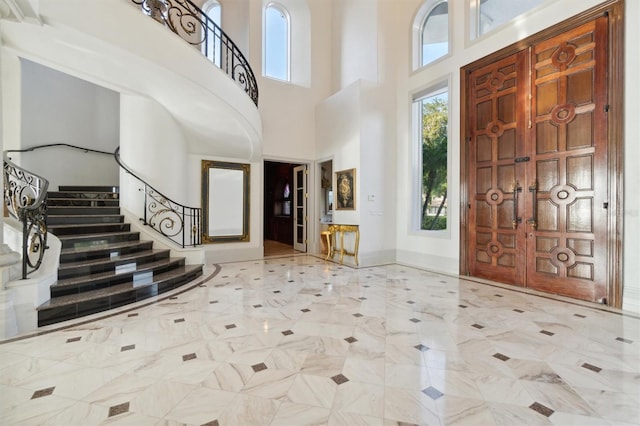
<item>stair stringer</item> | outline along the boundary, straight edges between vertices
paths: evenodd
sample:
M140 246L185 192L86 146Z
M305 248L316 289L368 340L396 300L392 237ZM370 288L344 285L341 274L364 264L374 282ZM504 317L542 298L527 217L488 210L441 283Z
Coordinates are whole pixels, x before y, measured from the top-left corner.
M37 307L49 300L51 296L50 286L58 280L58 271L62 244L55 235L48 233L47 238L47 244L48 248L45 252L42 263L39 269L31 273L26 280L21 279L21 262L14 266L11 271L10 281L5 285L13 306L13 311L5 314L14 315L18 334L35 330L38 326L38 316ZM22 224L14 218L6 217L3 220L4 241L11 249L22 254ZM0 336L6 338L13 336Z

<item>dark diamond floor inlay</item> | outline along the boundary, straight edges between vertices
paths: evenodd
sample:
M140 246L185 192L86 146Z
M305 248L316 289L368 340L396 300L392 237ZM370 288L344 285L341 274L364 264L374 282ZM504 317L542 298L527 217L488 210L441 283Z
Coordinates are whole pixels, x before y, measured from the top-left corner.
M416 318L412 318L408 320L415 323L421 322L422 321Z
M203 424L199 426L219 426L219 423L217 419Z
M38 390L35 391L32 396L31 399L35 399L51 395L54 392L55 386Z
M357 339L355 337L351 336L352 337L348 337L343 340L347 341L349 343L353 343L357 341Z
M182 356L182 358L184 362L192 360L197 358L197 355L194 353L189 353L191 354L186 354Z
M525 311L518 309L513 309L514 312L520 313L524 313Z
M306 309L301 309L301 311L307 313L305 312L310 312L310 309L304 308Z
M338 385L348 382L349 380L347 377L342 374L339 374L330 378Z
M265 363L259 363L261 364L256 364L252 366L252 369L255 371L253 372L257 372L265 370L268 368Z
M276 290L272 292L275 294L281 293L281 291L280 290Z
M294 334L294 332L290 330L284 330L286 331L282 331L282 334L286 336Z
M603 370L601 368L588 363L584 363L581 367L595 372L598 373Z
M459 307L465 309L463 308L467 308L467 305L463 305L462 304L458 305Z
M135 344L130 344L132 345L128 345L121 347L121 352L132 350L136 349L135 348Z
M411 300L410 300L405 303L410 304L414 304L417 302L415 302Z
M529 408L547 417L551 416L554 412L555 411L550 408L545 406L537 402L534 402Z
M212 300L214 301L210 301L209 304L215 304L220 302L217 300Z
M428 396L434 400L436 400L444 395L444 394L437 389L431 386L421 391Z
M129 402L125 402L125 403L120 404L110 407L109 410L108 417L112 417L121 414L125 413L129 411Z
M422 352L425 352L429 350L430 348L422 344L421 344L414 346L414 348Z
M359 297L358 299L362 301L367 300L367 298L365 297Z
M478 329L482 329L485 328L485 327L479 324L475 323L476 324L472 324L471 326Z
M586 316L581 314L574 314L574 316L581 318L586 318Z
M497 353L492 356L502 361L507 361L511 358L507 356L500 353Z
M228 329L232 329L238 327L234 324L229 324L224 326L226 327L224 328Z
M176 319L175 318L174 323L180 323L185 322L185 319L183 318L178 318L180 319Z
M352 316L357 317L359 318L363 316L363 315L359 313L352 314L354 315Z
M553 336L555 333L545 330L541 330L540 333L543 334L547 335L548 336Z
M634 342L631 340L620 337L617 337L616 340L621 342L630 344Z
M255 308L260 308L264 305L258 304L252 306Z
M135 317L139 315L138 313L132 313L128 314L128 317Z
M75 338L71 338L67 339L66 343L70 343L80 341L81 339L81 337L73 337Z

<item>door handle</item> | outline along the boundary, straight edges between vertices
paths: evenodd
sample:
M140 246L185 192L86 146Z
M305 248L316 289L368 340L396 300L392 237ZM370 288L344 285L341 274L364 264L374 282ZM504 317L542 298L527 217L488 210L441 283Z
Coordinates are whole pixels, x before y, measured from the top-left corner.
M518 193L522 191L522 189L519 185L519 181L515 181L513 185L514 201L513 208L512 223L512 227L514 230L517 229L518 224L522 222L522 218L518 216Z
M537 179L529 186L529 190L532 194L532 217L527 220L527 221L535 231L538 225L537 216L537 196L538 186Z

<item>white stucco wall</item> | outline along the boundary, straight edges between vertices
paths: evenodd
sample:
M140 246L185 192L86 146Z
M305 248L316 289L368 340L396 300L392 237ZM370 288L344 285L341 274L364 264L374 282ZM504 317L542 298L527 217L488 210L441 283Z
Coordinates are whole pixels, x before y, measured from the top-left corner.
M140 96L122 94L120 106L121 117L120 140L120 154L123 161L135 174L168 197L176 202L187 205L194 201L199 188L199 182L189 182L187 173L188 163L187 141L181 128L168 111L154 100ZM121 206L143 217L143 193L138 189L144 187L136 180L121 170Z

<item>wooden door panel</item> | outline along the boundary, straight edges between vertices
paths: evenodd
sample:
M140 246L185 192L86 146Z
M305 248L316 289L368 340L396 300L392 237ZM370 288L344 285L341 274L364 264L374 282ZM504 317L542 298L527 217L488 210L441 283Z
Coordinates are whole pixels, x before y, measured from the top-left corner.
M470 180L469 185L473 192L470 204L470 242L468 249L471 274L478 276L523 286L525 266L518 258L524 250L524 228L516 220L524 204L517 191L523 178L524 166L515 161L523 153L524 135L524 114L519 106L525 101L521 87L527 79L526 67L528 58L525 53L519 53L471 73L469 81L471 94L469 108L471 119L469 123Z
M607 212L597 205L607 198L606 176L607 171L606 62L606 17L602 17L534 46L532 52L532 98L533 124L529 140L535 141L527 174L532 179L535 190L531 192L526 208L537 222L532 221L527 248L527 286L533 288L586 300L597 301L606 296L606 234Z

